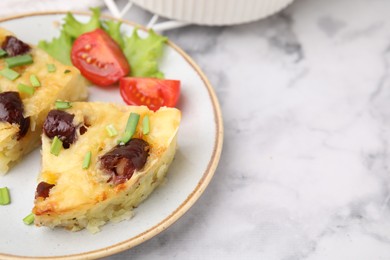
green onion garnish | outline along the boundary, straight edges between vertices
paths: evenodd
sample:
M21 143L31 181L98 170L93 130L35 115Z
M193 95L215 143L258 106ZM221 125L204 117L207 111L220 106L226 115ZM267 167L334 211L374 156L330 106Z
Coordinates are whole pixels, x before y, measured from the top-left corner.
M26 225L30 225L34 222L35 216L33 213L31 213L28 215L24 218L23 217L23 221Z
M40 87L41 85L39 80L37 76L32 74L31 76L30 74L30 82L33 87Z
M123 135L118 141L119 144L122 145L126 144L131 138L133 134L129 131L125 131L125 133Z
M112 137L117 135L118 133L115 127L113 126L115 125L110 124L106 126L106 131L107 131L109 136Z
M5 60L6 63L9 68L25 65L33 63L33 60L31 55L27 54L25 55L21 55L13 57L7 58Z
M7 55L7 52L5 50L1 49L0 50L0 57L3 57Z
M130 113L130 114L129 118L127 122L125 131L129 131L134 133L136 129L140 116L139 114L135 113Z
M56 156L58 156L62 148L63 144L63 142L56 136L55 136L52 142L51 149L50 148L50 153Z
M64 101L60 101L58 100L56 101L55 102L55 106L56 108L61 110L62 109L67 109L72 107L71 102Z
M0 188L0 205L6 205L10 204L10 198L9 191L7 187L4 187Z
M19 73L13 70L8 68L3 68L5 69L0 70L0 75L1 75L6 78L12 81L18 78L20 75Z
M17 86L19 91L30 95L33 95L35 91L34 87L33 87L23 84L19 83L21 84L17 84L19 85Z
M71 70L68 70L68 69L64 71L64 74L67 74L71 72Z
M56 66L53 64L47 64L47 68L48 72L55 72L56 70Z
M134 134L140 117L140 115L136 113L130 113L130 115L126 125L125 133L120 140L119 140L121 144L126 144L131 138Z
M92 154L90 150L89 152L87 152L84 158L82 166L82 169L88 169L90 165L91 159Z
M149 123L149 116L147 115L145 115L143 119L143 129L142 127L143 131L143 134L146 135L148 134L150 130Z

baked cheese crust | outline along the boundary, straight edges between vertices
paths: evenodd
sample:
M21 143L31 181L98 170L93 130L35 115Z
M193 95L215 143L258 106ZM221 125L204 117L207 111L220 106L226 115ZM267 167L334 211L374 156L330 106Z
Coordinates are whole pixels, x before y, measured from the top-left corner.
M173 159L176 149L176 138L181 116L179 109L162 107L156 113L143 106L127 106L108 103L90 102L73 102L71 108L64 110L68 113L74 115L73 122L75 126L87 126L86 132L77 132L76 141L67 149L62 149L58 156L51 154L50 150L53 140L44 134L42 136L42 170L38 181L53 185L47 197L36 197L33 210L36 225L41 226L55 227L60 226L74 231L86 228L93 232L98 231L100 226L109 221L116 221L132 217L132 209L140 203L164 180L168 167ZM119 144L119 140L123 135L129 115L133 112L141 116L133 138L138 138L147 142L150 148L146 163L141 169L134 172L130 179L122 183L116 184L109 181L109 176L102 169L100 158ZM144 136L142 132L142 120L147 114L150 122L150 132ZM82 168L84 158L88 151L92 153L90 166L87 170ZM117 136L110 136L106 129L106 125L113 125L118 132Z
M72 101L83 100L87 99L87 88L86 81L75 67L64 65L57 61L42 50L30 45L31 49L29 53L33 59L32 64L11 68L20 74L20 77L12 81L0 75L0 82L1 92L10 91L18 92L22 100L24 108L24 118L30 117L30 126L27 134L18 140L19 125L9 123L4 121L0 123L0 174L6 173L12 165L39 145L40 141L40 136L43 122L50 108L55 101L59 99ZM18 91L18 84L31 85L30 80L30 75L36 75L42 85L36 88L34 95L29 95ZM14 34L4 29L0 28L0 44L4 41L6 37ZM47 64L53 64L56 68L56 72L49 72L47 68ZM4 59L0 59L0 70L6 67Z

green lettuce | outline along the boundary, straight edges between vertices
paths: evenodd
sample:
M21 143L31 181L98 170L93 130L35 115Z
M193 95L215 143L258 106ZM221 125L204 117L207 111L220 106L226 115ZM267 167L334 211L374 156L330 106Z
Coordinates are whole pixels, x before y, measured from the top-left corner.
M125 45L123 51L128 61L131 66L131 75L135 77L145 77L164 78L164 74L159 70L158 65L158 60L162 55L164 46L167 41L167 38L157 34L153 30L149 30L149 34L147 38L142 38L138 35L138 31L135 29L130 37L126 37L124 41Z
M100 19L101 12L99 8L91 8L90 10L92 11L92 15L90 19L87 23L82 23L76 20L74 16L70 13L67 14L64 20L64 22L62 30L64 31L70 36L74 39L87 32L89 32L99 28L101 28L101 24Z
M79 21L69 12L64 19L59 38L54 38L50 41L41 40L37 46L44 50L57 60L68 65L72 65L70 55L73 43L77 37L84 33L100 28L106 31L120 46L131 67L131 76L140 77L147 77L164 78L164 74L158 69L158 61L162 55L164 46L168 38L156 34L153 30L149 30L149 36L141 39L136 28L130 37L124 36L120 29L122 23L110 20L100 21L101 12L99 8L91 8L92 14L89 21L85 23Z
M118 43L122 50L123 50L124 46L124 40L122 34L120 30L121 22L119 22L111 20L106 20L108 21L104 21L103 24L104 29L110 36L113 39Z
M86 32L92 31L96 29L101 27L100 18L101 13L99 8L91 8L92 14L90 20L86 23L82 23L76 20L72 13L68 13L64 19L64 23L60 32L60 36L58 38L54 38L50 41L43 40L38 42L38 47L44 50L50 55L62 63L68 65L72 65L70 55L73 43L76 38L80 35Z
M51 42L48 42L43 40L38 42L38 47L46 51L49 55L53 57L62 63L68 65L72 65L71 59L70 58L70 54L72 46L73 41L71 37L64 31L61 31L60 36L57 38L53 38Z

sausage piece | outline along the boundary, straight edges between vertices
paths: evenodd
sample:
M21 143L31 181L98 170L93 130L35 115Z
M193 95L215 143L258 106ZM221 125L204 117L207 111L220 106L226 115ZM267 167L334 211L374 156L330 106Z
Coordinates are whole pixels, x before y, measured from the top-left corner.
M27 44L17 38L13 36L6 36L5 40L4 41L1 46L1 48L7 52L8 56L12 57L14 56L21 55L27 53L31 50L31 47Z
M42 181L38 184L36 189L35 198L41 197L44 198L48 197L49 195L50 190L55 186L54 184L50 184Z
M24 118L23 115L24 109L22 101L18 92L10 91L0 93L0 121L5 121L11 124L18 124L19 126L18 140L24 136L25 136L29 128L30 124L30 118Z
M100 158L101 166L102 170L107 174L111 175L108 182L112 181L114 184L118 184L123 183L131 178L135 170L139 170L143 168L146 162L149 155L150 146L146 141L136 138L132 138L127 144L120 146L115 147Z
M56 136L63 142L63 146L65 149L69 148L72 143L76 140L76 127L73 123L74 115L61 110L51 110L48 114L43 126L43 130L46 135L47 136L52 139Z

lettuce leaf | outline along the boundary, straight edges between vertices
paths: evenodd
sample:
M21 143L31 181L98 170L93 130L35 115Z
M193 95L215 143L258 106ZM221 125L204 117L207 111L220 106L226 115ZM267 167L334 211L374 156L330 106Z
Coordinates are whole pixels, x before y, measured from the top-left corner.
M99 8L91 8L92 14L91 19L86 23L82 23L76 20L72 13L68 13L64 19L64 23L61 30L59 38L53 38L52 41L40 41L37 46L44 50L50 55L62 63L68 65L72 65L70 55L73 43L76 38L80 35L86 32L92 31L96 29L101 27L100 17L101 13Z
M82 34L88 32L92 31L96 29L101 28L100 16L101 14L100 8L90 8L91 12L92 10L92 15L88 23L82 23L76 20L74 16L70 13L67 14L64 20L64 24L62 29L70 36L75 39Z
M159 70L158 65L158 60L162 55L164 46L167 41L167 37L156 34L153 30L149 30L149 34L147 38L141 38L138 34L137 28L130 37L126 37L124 40L125 45L123 49L123 52L127 59L131 67L131 76L138 77L145 77L164 78L164 74Z
M110 35L112 39L113 39L118 43L121 48L122 50L124 46L124 40L120 30L121 22L119 22L111 20L107 20L102 22L104 30Z
M57 38L53 38L51 42L45 41L43 40L38 42L38 47L46 51L49 55L53 57L62 63L68 65L72 65L70 57L70 54L73 42L71 37L64 31L61 31L60 36Z
M164 78L164 74L158 69L158 61L162 55L164 46L167 41L166 37L156 34L153 30L149 30L149 36L141 39L136 28L130 37L125 36L120 32L121 22L109 20L100 21L101 12L99 8L91 8L92 14L90 20L86 23L78 22L72 13L68 13L64 19L64 23L61 29L60 36L49 41L40 41L37 46L44 50L57 60L67 65L72 65L70 55L73 43L77 37L84 33L92 31L99 28L103 29L119 44L131 67L131 76L140 77L145 77Z

